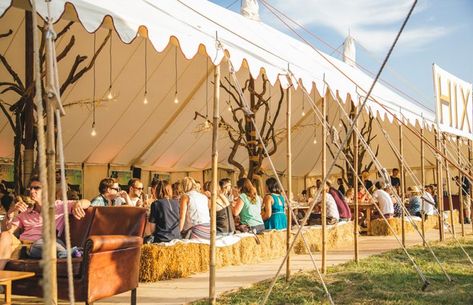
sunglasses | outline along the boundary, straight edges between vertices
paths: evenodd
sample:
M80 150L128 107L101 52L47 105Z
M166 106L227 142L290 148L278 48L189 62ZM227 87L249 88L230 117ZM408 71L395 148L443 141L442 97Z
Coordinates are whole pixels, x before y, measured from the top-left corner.
M43 188L40 186L30 186L30 190L40 190Z
M120 191L120 188L109 188L118 192Z
M133 187L134 189L138 190L142 190L145 188L141 187Z

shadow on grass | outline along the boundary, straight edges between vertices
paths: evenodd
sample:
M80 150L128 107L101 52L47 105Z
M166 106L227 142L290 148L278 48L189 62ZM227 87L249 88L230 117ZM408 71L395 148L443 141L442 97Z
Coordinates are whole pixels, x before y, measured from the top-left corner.
M395 250L361 260L359 264L352 262L329 268L325 280L336 304L370 304L401 305L464 304L473 304L473 268L462 251L456 244L450 242L443 244L432 244L432 248L453 281L449 282L429 251L421 246L407 249L431 284L425 292L421 291L422 283L413 266L402 250ZM277 282L270 297L268 304L329 304L315 272L308 272L295 274L291 281L287 283L281 278ZM256 284L248 289L242 289L234 293L227 294L218 299L218 304L260 304L269 286L269 280ZM473 257L473 240L462 241L466 251ZM205 300L193 304L208 304Z

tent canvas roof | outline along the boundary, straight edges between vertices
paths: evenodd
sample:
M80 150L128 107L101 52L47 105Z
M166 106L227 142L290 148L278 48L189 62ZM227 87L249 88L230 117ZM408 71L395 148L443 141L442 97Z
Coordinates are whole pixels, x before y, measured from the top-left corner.
M228 77L228 64L223 60L223 52L216 48L216 35L236 68L239 79L243 84L250 74L257 79L257 86L261 86L261 75L263 71L272 84L272 103L276 103L279 95L279 84L286 88L288 69L306 87L317 102L324 93L327 83L333 98L337 96L344 100L351 95L357 103L360 92L368 90L373 79L361 71L312 48L261 22L253 21L206 1L200 0L159 1L135 0L132 5L127 0L101 1L71 1L53 0L51 4L56 30L60 29L70 20L79 20L71 28L70 33L57 41L57 49L62 51L71 34L75 36L76 42L70 54L59 63L61 81L65 78L77 54L90 56L93 52L94 31L98 46L113 26L113 47L110 53L107 45L96 61L95 98L105 97L109 86L110 72L116 100L100 102L96 114L97 137L91 137L92 110L85 102L93 100L94 75L89 72L63 94L63 104L78 103L65 109L67 114L63 121L65 153L68 162L134 165L161 171L184 171L201 170L210 167L211 132L196 132L201 126L203 119L194 120L195 111L205 114L213 98L212 64L222 63L222 77ZM1 28L13 30L15 34L0 40L0 50L22 78L24 77L24 8L30 6L26 0L0 0ZM293 131L293 175L300 176L316 171L317 165L309 168L308 163L315 162L313 139L314 133L313 114L305 118L294 118L293 125L306 125ZM378 82L372 95L396 115L401 116L412 125L432 126L433 113L412 103ZM13 158L12 131L3 115L0 122L0 157ZM144 87L144 50L145 40L141 35L149 38L147 58L149 105L143 105ZM226 166L231 143L227 135L221 132L219 165ZM391 115L373 102L369 102L369 108L379 119L393 121ZM278 171L285 168L285 144L283 138L275 158ZM303 105L301 89L293 94L293 114L301 113ZM179 104L173 103L175 87L175 56L177 56L177 83ZM47 15L45 2L37 1L38 11L44 19ZM284 107L276 127L284 133ZM15 94L4 94L2 99L8 103L16 102ZM230 120L230 112L221 106L224 119ZM338 106L334 102L329 106L336 118ZM2 80L11 78L3 68L0 73ZM236 157L244 163L247 157L242 151ZM383 122L395 134L397 126ZM222 106L228 98L222 89ZM386 167L397 164L390 158ZM305 98L305 109L310 109Z

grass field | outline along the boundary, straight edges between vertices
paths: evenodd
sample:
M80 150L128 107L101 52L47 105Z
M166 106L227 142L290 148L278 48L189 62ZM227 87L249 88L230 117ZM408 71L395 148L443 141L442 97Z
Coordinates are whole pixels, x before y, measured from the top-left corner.
M422 283L410 262L402 250L395 250L361 260L359 264L352 262L329 268L325 279L335 304L357 304L422 305L443 304L447 305L460 304L473 304L473 267L457 243L450 241L442 244L438 243L432 244L432 248L446 270L454 281L449 283L441 270L428 250L419 246L408 249L431 284L424 292L421 291ZM324 294L317 275L315 272L296 273L287 284L281 277L275 285L268 304L329 304ZM255 285L250 288L223 295L217 300L217 304L256 304L260 303L269 286L269 280ZM470 236L460 241L469 255L473 257L473 237ZM207 304L207 301L200 301L193 304Z

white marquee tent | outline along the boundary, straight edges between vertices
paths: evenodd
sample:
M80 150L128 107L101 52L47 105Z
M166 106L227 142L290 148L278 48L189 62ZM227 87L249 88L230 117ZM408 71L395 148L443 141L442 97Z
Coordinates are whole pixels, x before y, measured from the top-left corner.
M86 102L93 99L94 80L92 70L63 93L63 104L79 103L74 106L67 106L63 124L66 162L73 164L107 164L129 166L133 165L149 170L165 172L182 171L201 171L211 166L211 132L196 132L203 120L194 120L195 111L205 114L212 101L212 64L222 64L222 77L228 77L228 67L221 49L216 48L216 37L229 56L242 83L251 75L257 79L257 86L261 86L261 73L265 74L273 85L287 87L288 68L319 103L329 84L331 96L328 100L330 121L337 122L340 116L338 104L332 99L337 98L345 102L350 96L358 103L360 93L369 89L373 79L360 70L321 52L317 52L309 46L261 22L251 20L204 0L159 1L155 0L107 0L101 1L79 0L51 0L51 14L58 32L69 20L76 21L69 32L57 41L58 54L65 46L73 34L77 40L69 55L59 62L60 80L65 79L77 55L92 55L94 48L94 31L96 36L97 48L112 28L112 48L107 44L97 60L95 83L97 98L106 98L110 77L116 98L112 101L101 101L96 110L96 137L91 137L92 109ZM321 144L313 144L314 133L320 142L320 128L314 127L314 115L309 112L309 105L300 88L293 93L293 175L300 177L316 174L320 170L317 161ZM13 30L13 34L0 40L0 51L24 80L24 9L31 7L28 0L0 0L0 26L2 33ZM422 125L432 129L434 119L433 113L413 103L378 82L372 95L393 113L418 130ZM0 158L13 158L13 133L3 113L0 117ZM397 124L393 124L393 117L374 102L369 100L369 108L397 142ZM379 134L373 143L381 146L380 160L388 168L397 167L397 162L374 122L374 132ZM221 131L219 146L219 166L231 168L227 161L231 143L226 134ZM419 140L409 134L412 145L406 144L406 156L408 163L419 166ZM279 148L274 158L278 171L285 171L285 137L283 132ZM227 121L231 119L225 103L228 97L222 89L222 115ZM45 19L48 15L45 1L36 1L39 13ZM12 92L0 96L3 101L11 104L18 99ZM145 63L147 67L148 104L144 106ZM284 106L276 127L284 132L285 120ZM0 71L0 79L10 81L11 77L3 67ZM271 88L274 104L279 95L279 88ZM236 158L246 164L247 157L241 151ZM176 84L180 103L173 103ZM145 42L148 37L147 62L144 58ZM432 155L428 153L428 164L434 162ZM301 117L302 107L306 109L307 115ZM175 80L177 67L177 84Z

